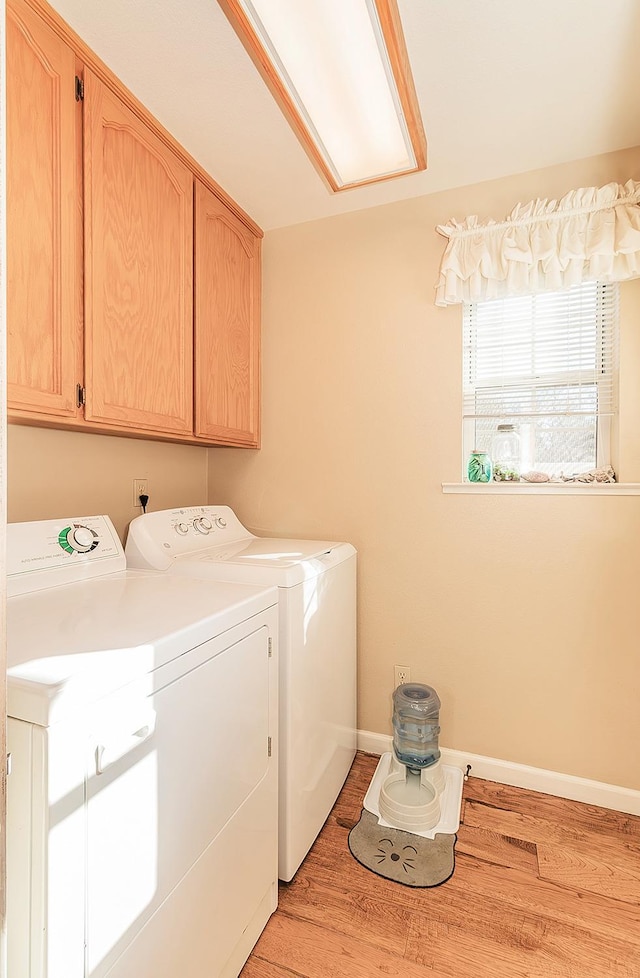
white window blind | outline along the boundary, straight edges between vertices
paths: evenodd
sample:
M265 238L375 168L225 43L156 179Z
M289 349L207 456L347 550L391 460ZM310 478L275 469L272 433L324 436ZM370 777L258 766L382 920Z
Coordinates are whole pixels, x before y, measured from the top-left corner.
M616 413L618 345L618 287L616 283L587 282L567 290L464 304L464 443L465 459L472 450L491 451L491 443L499 424L515 424L521 444L521 471L535 468L551 476L576 474L610 462L609 449L610 418Z

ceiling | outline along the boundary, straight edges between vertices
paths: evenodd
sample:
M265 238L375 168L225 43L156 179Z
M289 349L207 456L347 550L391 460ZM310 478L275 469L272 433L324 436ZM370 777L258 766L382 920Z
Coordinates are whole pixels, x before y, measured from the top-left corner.
M398 0L428 143L428 171L334 195L327 189L294 136L215 0L53 0L53 6L219 184L266 230L307 221L595 155L640 144L640 3L636 0L408 0Z

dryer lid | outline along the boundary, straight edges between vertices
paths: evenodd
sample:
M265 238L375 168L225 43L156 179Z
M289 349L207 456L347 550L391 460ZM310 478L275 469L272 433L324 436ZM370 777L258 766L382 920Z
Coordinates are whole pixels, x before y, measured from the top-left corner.
M219 582L214 589L207 583L142 571L126 571L78 583L54 587L10 598L7 603L8 715L46 726L81 710L180 657L200 645L224 633L277 603L277 589Z

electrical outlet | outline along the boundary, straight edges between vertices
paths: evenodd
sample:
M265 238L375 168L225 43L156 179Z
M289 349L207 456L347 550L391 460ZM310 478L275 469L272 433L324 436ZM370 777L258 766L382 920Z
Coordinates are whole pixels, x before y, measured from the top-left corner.
M133 479L133 503L134 507L141 508L140 495L149 495L149 480L145 478L143 479Z
M410 682L410 666L394 665L394 687Z

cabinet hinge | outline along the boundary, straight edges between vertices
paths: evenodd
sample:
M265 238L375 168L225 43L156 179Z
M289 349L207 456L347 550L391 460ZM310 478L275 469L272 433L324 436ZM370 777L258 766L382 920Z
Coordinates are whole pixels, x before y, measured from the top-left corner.
M86 404L86 390L81 384L77 384L77 407L80 408Z
M268 736L268 757L272 757L272 738Z
M82 101L84 98L84 81L80 77L76 76L75 79L75 97L76 101Z
M269 637L268 640L268 657L272 657L273 651L273 641L271 637Z

